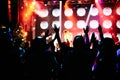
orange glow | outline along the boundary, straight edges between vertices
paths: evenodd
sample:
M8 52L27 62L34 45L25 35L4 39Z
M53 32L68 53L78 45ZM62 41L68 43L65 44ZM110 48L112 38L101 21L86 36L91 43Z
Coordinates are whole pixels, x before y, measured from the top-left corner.
M11 23L11 2L12 1L8 0L8 12L9 20Z
M24 27L20 27L21 29L21 36L24 38L21 40L25 41L28 34L23 28Z
M12 1L8 0L8 4L11 4L11 2Z
M23 12L23 22L29 21L32 14L36 6L35 7L36 2L34 1L27 1L23 2L25 3L24 7L25 5L25 8Z
M24 30L23 35L24 38L27 37L27 31L26 33Z
M67 1L64 6L65 9L69 8Z
M95 0L95 3L98 3L98 0Z
M102 15L102 6L97 2L99 1L95 0L96 7L97 7L100 15Z
M76 24L77 20L75 16L74 15L74 11L72 15L73 16L66 16L66 20L72 21L73 25L71 29L67 29L67 30L71 32L69 33L70 34L65 34L63 30L64 35L63 33L65 43L66 41L67 38L70 43L71 41L72 42L74 34L71 34L72 31L73 33L74 32L76 28L75 29L76 25L73 24ZM69 8L73 10L73 8L69 7L69 3L66 2L64 6L64 12L67 8L68 10ZM70 45L71 46L72 46L71 42ZM69 28L69 25L68 26ZM64 25L64 27L65 27L65 26Z

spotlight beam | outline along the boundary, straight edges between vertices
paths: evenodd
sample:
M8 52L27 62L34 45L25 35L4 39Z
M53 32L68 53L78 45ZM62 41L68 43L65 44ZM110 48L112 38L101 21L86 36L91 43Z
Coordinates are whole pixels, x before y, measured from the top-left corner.
M90 9L88 15L86 19L86 27L88 25L88 21L89 21L92 9L94 4L91 4Z
M61 23L62 25L62 1L58 2L60 3L60 14L59 18L60 26L60 37L61 39L61 35L62 31L61 33L62 28Z

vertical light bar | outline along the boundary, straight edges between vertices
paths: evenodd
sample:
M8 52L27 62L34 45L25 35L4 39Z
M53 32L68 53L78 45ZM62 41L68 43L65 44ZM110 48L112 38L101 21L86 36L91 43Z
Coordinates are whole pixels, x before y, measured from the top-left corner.
M32 39L35 39L35 29L37 28L33 27L32 28Z
M60 13L59 19L60 25L60 37L61 39L62 27L62 1L61 0L59 1Z
M8 10L9 22L11 22L11 2L12 1L8 0Z
M90 9L88 15L86 19L86 27L88 24L88 22L90 18L91 12L92 9L94 4L91 4Z

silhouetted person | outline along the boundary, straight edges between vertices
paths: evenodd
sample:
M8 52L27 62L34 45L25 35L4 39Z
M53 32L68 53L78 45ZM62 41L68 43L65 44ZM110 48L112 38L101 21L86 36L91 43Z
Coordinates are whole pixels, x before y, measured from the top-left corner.
M12 35L8 30L6 27L1 27L0 30L0 65L1 63L0 70L0 75L1 73L0 78L5 79L7 78L12 79L18 79L18 77L22 79L23 75L22 76L23 72L22 69L23 71L23 69L21 64L19 55L18 54L15 50L15 48L14 44L12 40L13 40L11 36L9 35Z
M73 49L70 50L65 56L65 64L64 62L65 70L65 78L66 76L65 80L89 80L90 74L90 68L91 70L90 65L90 61L89 63L90 59L88 51L87 53L88 50L85 43L83 36L79 35L75 36L75 37L73 41Z
M54 61L53 52L48 50L48 46L46 42L46 36L48 35L43 36L45 37L37 37L33 40L32 40L30 49L28 57L26 58L25 67L26 72L27 76L26 74L25 78L35 80L44 80L42 79L46 80L50 80L53 66L55 64ZM46 34L48 34L47 32Z
M101 45L100 54L97 60L97 67L95 71L96 72L95 74L96 76L95 75L95 80L104 80L105 79L116 80L117 76L116 78L116 53L114 40L111 38L104 38L102 44Z

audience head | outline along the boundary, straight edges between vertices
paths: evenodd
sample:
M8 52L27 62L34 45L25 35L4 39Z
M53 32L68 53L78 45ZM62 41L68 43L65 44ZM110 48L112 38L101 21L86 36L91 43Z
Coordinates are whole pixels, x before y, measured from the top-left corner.
M105 48L109 48L114 47L115 44L113 39L111 38L106 37L105 39L104 37L103 44L104 49Z
M38 36L36 38L31 41L31 47L34 49L38 50L45 49L46 43L46 41L42 38L44 37Z
M73 44L73 45L74 48L81 47L79 48L84 47L85 44L84 37L80 35L78 35L74 37Z
M116 55L115 52L115 44L113 39L111 38L104 38L103 41L102 50L104 54L102 55L106 56L113 57Z

